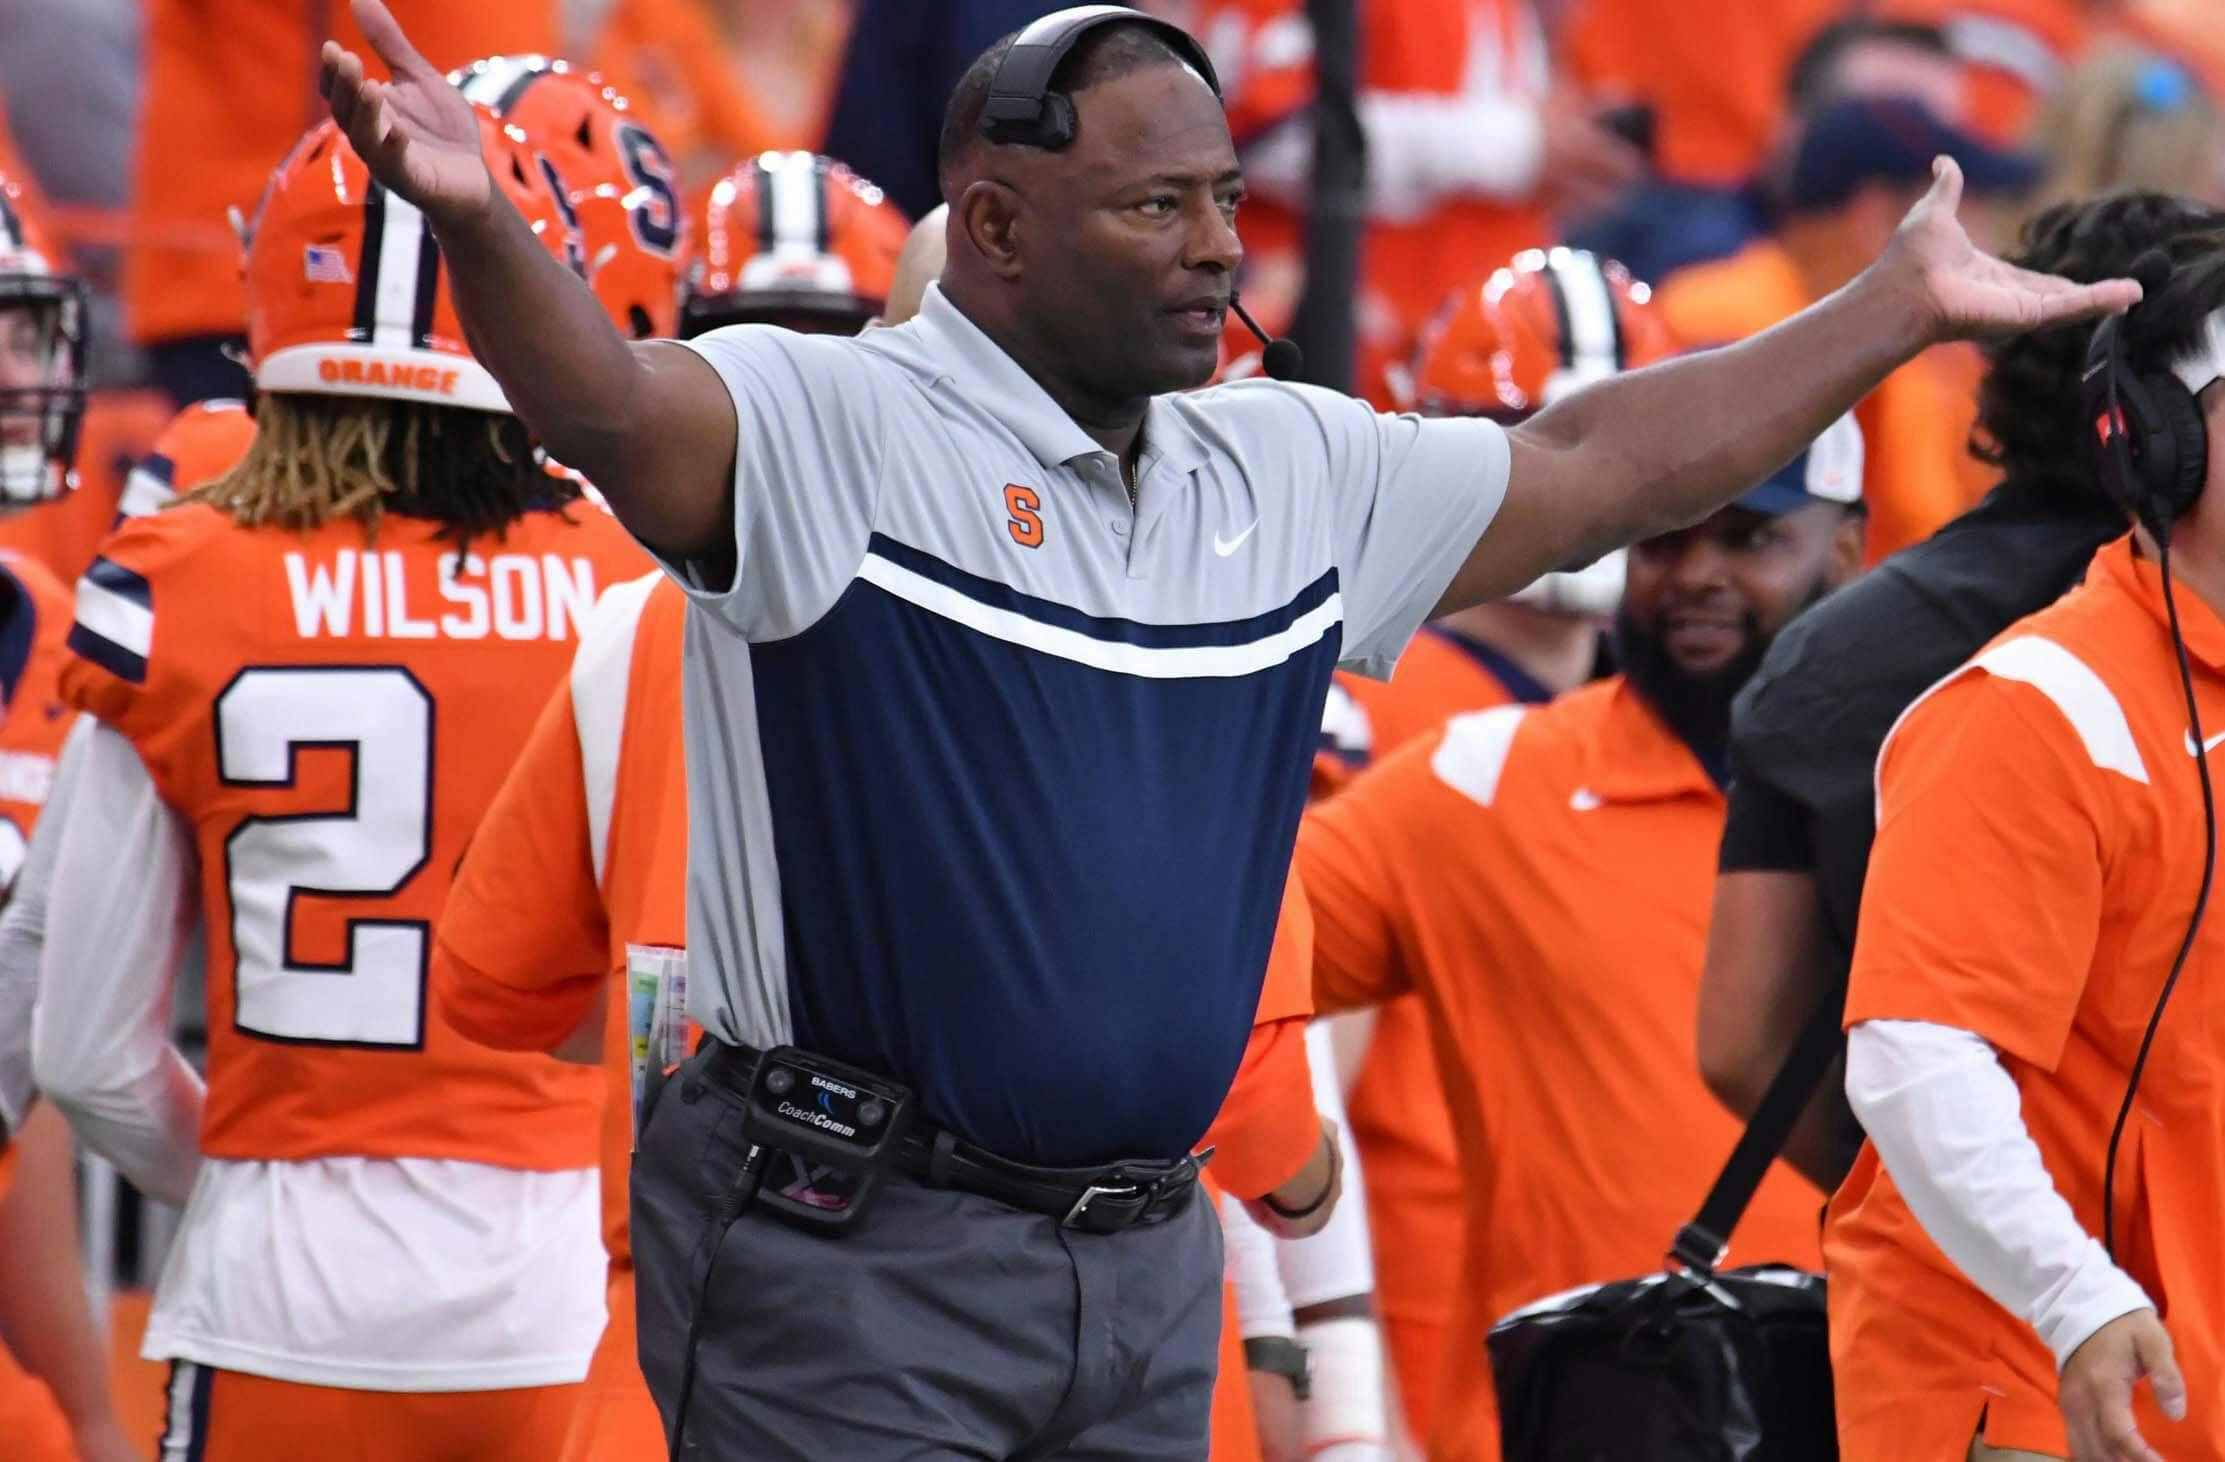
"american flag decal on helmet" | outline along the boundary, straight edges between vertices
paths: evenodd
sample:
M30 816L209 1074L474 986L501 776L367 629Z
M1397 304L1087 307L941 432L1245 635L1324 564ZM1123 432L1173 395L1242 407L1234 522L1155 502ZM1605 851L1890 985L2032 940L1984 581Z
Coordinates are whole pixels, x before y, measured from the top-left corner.
M314 283L354 284L354 279L343 253L337 248L312 244L304 248L304 276L307 281Z

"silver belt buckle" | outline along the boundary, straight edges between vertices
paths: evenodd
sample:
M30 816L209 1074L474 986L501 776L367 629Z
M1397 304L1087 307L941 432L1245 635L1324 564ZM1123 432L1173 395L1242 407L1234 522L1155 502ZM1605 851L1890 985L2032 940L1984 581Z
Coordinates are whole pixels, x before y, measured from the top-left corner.
M1133 1194L1140 1191L1137 1185L1131 1184L1116 1185L1091 1185L1085 1188L1060 1223L1062 1228L1073 1228L1095 1200L1100 1196Z

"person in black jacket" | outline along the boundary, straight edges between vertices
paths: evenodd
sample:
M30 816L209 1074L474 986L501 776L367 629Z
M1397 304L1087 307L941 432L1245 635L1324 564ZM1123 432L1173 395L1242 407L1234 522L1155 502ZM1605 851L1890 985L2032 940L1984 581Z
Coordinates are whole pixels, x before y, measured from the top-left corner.
M2003 472L2002 480L1980 504L1819 604L1780 634L1734 707L1729 802L1699 1014L1698 1053L1704 1077L1718 1099L1750 1117L1804 1025L1824 998L1844 989L1875 821L1873 770L1884 737L1909 703L2013 622L2051 603L2079 581L2095 549L2126 531L2123 511L2105 500L2087 468L2077 382L2092 325L2083 323L2017 337L1991 347L1973 450ZM2225 227L2225 215L2181 198L2136 192L2059 205L2037 215L2025 229L2015 263L2085 281L2123 275L2137 256L2181 236ZM1810 1103L1785 1157L1828 1191L1839 1185L1861 1142L1838 1079L1831 1079Z

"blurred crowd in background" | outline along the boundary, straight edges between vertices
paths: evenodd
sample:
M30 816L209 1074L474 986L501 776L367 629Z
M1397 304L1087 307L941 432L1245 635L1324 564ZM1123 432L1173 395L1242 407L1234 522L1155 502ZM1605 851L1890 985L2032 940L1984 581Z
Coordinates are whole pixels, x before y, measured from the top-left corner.
M1351 388L1386 407L1411 401L1410 361L1424 327L1449 298L1527 250L1567 242L1615 259L1652 288L1681 343L1700 347L1753 332L1840 285L1872 254L1945 150L1964 162L1980 243L2005 243L2021 219L2053 200L2131 185L2213 201L2225 195L2219 102L2225 83L2225 37L2192 0L1369 0L1355 8L1357 107L1367 141L1365 224L1352 309ZM104 389L80 460L91 487L142 448L174 404L244 393L236 217L251 211L272 166L316 114L315 48L326 32L354 41L345 7L232 0L0 0L0 82L11 176L35 180L53 231L96 290L95 385ZM467 5L402 2L397 11L438 65L531 51L568 57L600 71L666 145L691 202L741 158L776 148L822 150L879 187L911 219L935 205L934 137L951 83L983 45L1052 7L1035 0L512 0ZM1303 0L1152 0L1206 41L1220 69L1251 192L1242 220L1245 298L1271 331L1287 327L1304 287L1315 41ZM1908 368L1865 406L1872 559L1920 537L1981 493L1989 470L1966 453L1975 356L1943 350Z

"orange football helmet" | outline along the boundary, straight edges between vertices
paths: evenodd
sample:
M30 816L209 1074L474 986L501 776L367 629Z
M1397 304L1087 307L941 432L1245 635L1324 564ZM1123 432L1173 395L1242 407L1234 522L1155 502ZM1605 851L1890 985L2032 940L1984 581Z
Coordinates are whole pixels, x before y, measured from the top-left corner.
M88 291L83 281L63 272L63 262L32 215L28 196L21 186L0 173L0 506L19 506L55 498L69 490L86 400Z
M419 210L376 183L334 123L311 128L274 173L246 237L244 279L248 301L248 338L257 384L262 390L404 399L492 412L511 410L498 383L470 353L445 280L439 248ZM580 270L580 246L522 133L476 107L489 174L550 252Z
M1408 406L1427 415L1478 415L1517 421L1582 385L1675 354L1677 342L1650 303L1651 291L1618 263L1570 248L1525 251L1478 286L1462 289L1447 300L1421 334L1409 371Z
M549 184L571 209L586 252L588 281L615 322L635 339L671 337L676 331L690 225L677 188L677 173L665 147L629 110L629 103L597 75L542 56L505 56L481 60L450 75L465 95L521 131L553 173Z
M1404 403L1425 415L1467 415L1516 422L1585 384L1674 355L1679 345L1650 302L1651 292L1620 264L1577 249L1525 250L1483 282L1450 296L1421 334L1409 370ZM1622 599L1626 557L1617 550L1588 565L1544 574L1508 599L1546 613L1588 618L1610 616Z
M714 185L708 197L698 250L684 295L682 333L691 336L727 324L760 320L848 333L861 327L883 309L910 223L881 190L829 157L800 152L766 152L744 163Z

